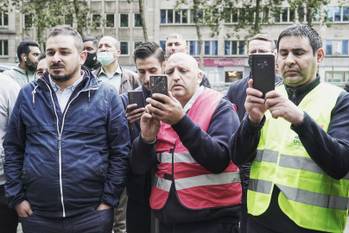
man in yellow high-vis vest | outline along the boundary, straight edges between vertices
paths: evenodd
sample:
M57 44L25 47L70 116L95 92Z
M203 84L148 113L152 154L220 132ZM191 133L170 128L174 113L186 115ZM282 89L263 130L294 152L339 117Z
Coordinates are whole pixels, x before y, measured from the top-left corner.
M325 54L319 34L313 29L306 25L293 25L282 31L277 42L277 64L283 79L283 85L278 86L275 90L267 92L264 99L261 92L253 88L253 80L249 81L245 106L247 114L242 122L240 127L231 139L231 158L237 164L252 162L249 187L247 196L248 216L247 233L275 233L343 232L346 223L349 187L349 178L347 174L349 170L349 94L340 88L321 82L318 73L318 68Z

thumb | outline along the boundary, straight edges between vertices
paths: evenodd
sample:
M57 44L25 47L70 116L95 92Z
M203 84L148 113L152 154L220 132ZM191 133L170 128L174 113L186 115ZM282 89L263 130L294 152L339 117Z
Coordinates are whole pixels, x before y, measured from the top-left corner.
M253 88L253 79L252 78L248 80L248 86L249 88Z

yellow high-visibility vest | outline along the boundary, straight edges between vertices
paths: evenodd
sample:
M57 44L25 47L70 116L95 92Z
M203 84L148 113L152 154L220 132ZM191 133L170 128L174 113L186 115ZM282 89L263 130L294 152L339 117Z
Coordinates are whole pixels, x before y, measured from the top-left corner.
M266 121L262 129L256 157L252 164L250 178L247 201L248 209L248 213L254 216L258 216L264 213L267 209L270 203L274 184L281 190L278 197L278 203L282 211L293 221L299 226L308 229L330 232L343 232L346 224L349 188L349 181L348 177L338 180L327 175L309 156L298 137L297 133L290 129L291 124L282 118L273 119L269 111L266 114ZM307 94L298 106L305 112L327 133L331 117L331 112L335 106L338 97L343 90L330 84L321 83ZM284 85L277 87L277 91L287 96Z

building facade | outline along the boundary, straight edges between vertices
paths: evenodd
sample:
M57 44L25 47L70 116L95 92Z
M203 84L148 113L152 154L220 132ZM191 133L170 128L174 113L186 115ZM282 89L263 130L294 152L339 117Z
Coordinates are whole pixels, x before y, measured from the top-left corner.
M218 36L212 37L212 30L207 26L201 26L204 57L203 61L204 69L212 83L219 86L224 86L235 80L243 77L249 73L247 50L247 32L243 30L233 33L240 14L244 9L240 8L226 15L224 20L221 24ZM86 30L85 34L100 37L104 35L110 35L120 39L121 53L120 63L127 66L133 67L132 52L139 42L143 42L143 34L138 5L138 1L116 0L87 0L87 4L90 9L89 18L94 26ZM314 26L320 33L323 39L323 44L326 51L326 57L320 68L320 75L323 80L342 86L349 80L349 1L333 1L322 9L322 13L315 21ZM149 40L158 42L164 49L166 37L174 33L180 33L187 40L188 52L192 55L198 57L199 45L195 28L193 12L190 3L177 8L176 0L144 0L144 9ZM29 20L27 15L22 15L15 11L1 12L0 23L0 62L16 62L16 47L20 40L27 37L35 39L36 32ZM289 6L286 0L280 8L280 14L272 17L268 24L263 24L261 32L268 33L275 41L279 33L286 27L296 22L304 23L306 13L304 8L293 10ZM71 17L66 16L66 23L74 26ZM325 24L323 18L327 19Z

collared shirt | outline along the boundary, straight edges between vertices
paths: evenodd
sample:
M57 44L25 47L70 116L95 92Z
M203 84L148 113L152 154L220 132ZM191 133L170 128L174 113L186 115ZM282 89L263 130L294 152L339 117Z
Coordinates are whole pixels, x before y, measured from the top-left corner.
M193 104L199 96L204 90L205 88L204 86L200 86L196 91L192 97L190 99L185 105L183 109L184 109L184 112L188 112L192 106Z
M83 79L83 75L81 75L81 77L77 80L70 86L66 87L65 89L61 90L59 86L52 80L51 76L49 76L49 79L51 86L56 94L57 98L61 111L62 112L64 111L66 106L68 102L70 97L78 85Z
M116 88L117 92L118 93L119 93L121 84L122 72L120 65L119 65L115 72L112 76L108 77L103 68L102 66L101 69L97 76L99 80L100 80L105 83L107 83Z

